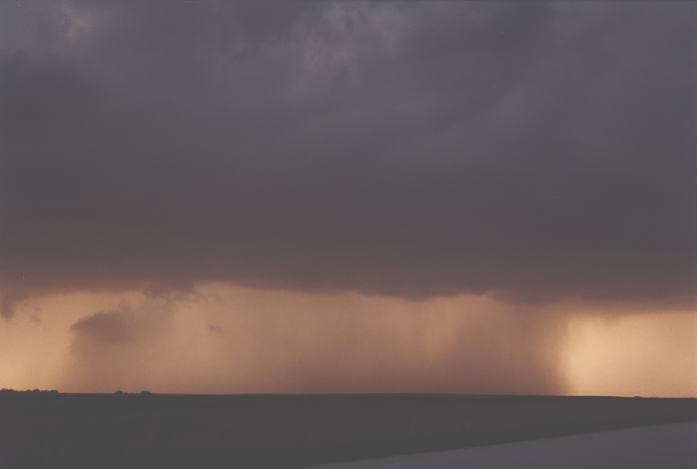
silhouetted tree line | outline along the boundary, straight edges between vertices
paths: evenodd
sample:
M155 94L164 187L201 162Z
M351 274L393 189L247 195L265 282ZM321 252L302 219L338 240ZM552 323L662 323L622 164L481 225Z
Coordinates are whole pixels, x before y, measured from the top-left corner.
M119 390L118 390L114 392L114 395L121 396L135 395L130 393ZM153 394L150 391L146 390L142 390L136 395L144 396L149 396Z
M44 394L59 394L59 391L54 389L48 390L37 389L17 390L9 388L0 388L0 394L17 394L21 393ZM130 393L119 390L112 393L117 396L129 396L133 395L146 396L150 396L153 394L147 390L143 390L137 393Z
M59 392L60 391L54 389L50 390L33 389L21 390L17 390L6 388L2 388L1 390L0 388L0 393L29 393L52 394L58 394Z

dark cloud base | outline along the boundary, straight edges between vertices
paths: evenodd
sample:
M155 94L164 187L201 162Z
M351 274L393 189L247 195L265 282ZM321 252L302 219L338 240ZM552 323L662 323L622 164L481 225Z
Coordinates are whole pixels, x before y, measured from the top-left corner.
M5 315L18 297L48 290L182 288L210 281L320 291L347 291L415 297L484 291L518 301L561 299L619 300L695 306L697 278L697 125L695 5L686 2L613 4L400 2L381 3L283 2L262 12L250 2L34 3L2 6L0 61L0 292Z

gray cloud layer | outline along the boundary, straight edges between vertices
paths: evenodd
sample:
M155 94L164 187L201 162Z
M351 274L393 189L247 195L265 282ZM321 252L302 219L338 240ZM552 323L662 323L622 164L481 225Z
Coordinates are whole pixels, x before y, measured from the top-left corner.
M279 2L262 10L258 2L6 2L0 9L0 279L5 313L15 298L42 289L185 287L213 279L260 286L421 296L486 291L518 299L577 298L661 301L694 305L697 280L697 157L697 6L690 3L579 4L444 2Z

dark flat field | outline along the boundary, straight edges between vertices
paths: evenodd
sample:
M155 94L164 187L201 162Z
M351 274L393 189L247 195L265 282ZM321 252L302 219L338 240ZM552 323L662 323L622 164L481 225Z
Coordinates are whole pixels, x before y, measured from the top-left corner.
M0 468L37 467L45 468L70 467L170 468L174 467L289 468L313 464L464 447L653 424L697 420L697 399L505 396L427 395L250 395L228 396L142 395L108 395L0 392Z

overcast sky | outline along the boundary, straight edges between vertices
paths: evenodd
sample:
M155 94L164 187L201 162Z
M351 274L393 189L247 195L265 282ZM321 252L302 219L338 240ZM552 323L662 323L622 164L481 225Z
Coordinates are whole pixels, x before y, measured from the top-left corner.
M411 301L463 295L488 295L525 313L536 305L564 302L609 302L630 308L696 309L697 300L697 4L689 2L481 2L390 1L380 2L290 1L33 1L0 3L0 307L8 321L22 300L83 291L178 294L217 282L228 286L324 295L357 294ZM73 336L106 327L105 342L125 340L129 333L107 316L91 316L69 328Z

